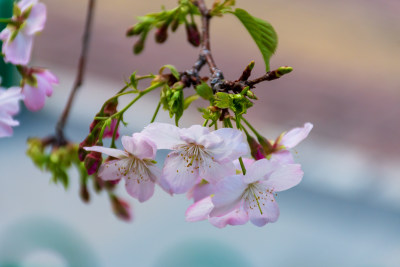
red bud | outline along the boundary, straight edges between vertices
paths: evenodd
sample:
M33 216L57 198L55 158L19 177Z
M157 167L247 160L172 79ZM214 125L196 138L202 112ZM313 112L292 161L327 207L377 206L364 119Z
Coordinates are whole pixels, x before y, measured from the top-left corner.
M102 162L102 155L100 152L96 152L92 151L85 157L84 163L86 168L89 175L96 173Z
M186 28L187 38L188 42L192 44L193 46L198 47L200 44L200 34L195 23L186 24Z

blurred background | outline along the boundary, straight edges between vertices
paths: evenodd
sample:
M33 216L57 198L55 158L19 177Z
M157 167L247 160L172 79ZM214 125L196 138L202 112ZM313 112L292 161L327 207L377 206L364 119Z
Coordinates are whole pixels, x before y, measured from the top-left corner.
M282 132L310 121L315 125L309 137L297 148L296 160L304 165L305 177L300 185L277 196L282 213L277 223L258 228L250 224L219 230L206 222L186 223L183 215L190 202L183 196L170 197L158 189L151 200L140 205L131 198L135 216L133 223L124 223L114 218L105 194L93 197L90 204L83 204L78 197L79 181L73 179L69 191L48 182L51 176L35 168L25 155L26 139L33 136L43 137L51 134L72 86L79 54L87 3L79 0L42 0L48 7L48 19L45 30L35 40L32 65L50 68L60 79L60 84L41 112L31 113L24 110L17 118L22 125L15 128L13 137L0 140L0 266L120 266L142 266L146 267L181 266L400 266L400 50L400 2L392 0L286 0L237 0L237 7L244 8L251 14L269 21L275 28L279 37L279 47L271 62L271 69L286 65L294 67L293 72L279 80L260 84L255 91L259 100L246 117L266 136L272 140ZM121 88L134 70L141 74L156 73L161 65L172 64L182 71L191 67L197 58L199 50L188 45L183 26L162 45L157 45L151 35L148 39L144 52L137 57L132 54L132 46L136 39L125 38L125 30L136 22L135 17L160 10L161 4L170 9L176 5L176 0L139 1L135 0L99 0L97 4L86 80L74 105L67 129L68 138L79 143L88 133L88 126L102 103ZM264 64L260 53L245 29L234 16L213 19L211 26L211 45L218 66L223 70L226 79L235 80L250 61L255 59L256 65L252 78L263 75ZM150 120L157 103L158 92L145 97L125 119L130 123L122 132L126 134L141 130ZM194 107L184 118L182 126L203 122ZM171 122L165 113L158 117L158 121ZM6 9L0 5L0 12Z

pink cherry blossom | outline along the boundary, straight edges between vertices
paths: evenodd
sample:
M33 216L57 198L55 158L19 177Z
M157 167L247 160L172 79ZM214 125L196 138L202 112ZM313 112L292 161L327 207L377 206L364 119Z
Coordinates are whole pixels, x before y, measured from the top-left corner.
M12 18L12 23L9 23L5 29L0 34L0 38L3 42L2 48L2 52L5 56L3 61L18 65L27 65L30 60L33 41L33 36L43 30L46 19L46 6L42 3L38 3L38 0L22 0L17 3L20 13L21 14L15 13Z
M282 133L275 141L272 146L272 152L271 157L284 163L294 163L293 157L290 151L293 148L306 138L312 129L314 124L309 123L305 123L303 127L299 128L295 128L286 133Z
M17 87L12 87L7 90L0 88L0 138L5 137L12 136L13 132L12 126L18 126L19 122L13 119L12 116L16 115L19 111L19 101L24 98L21 92L21 88Z
M298 184L303 177L303 173L299 164L288 164L282 165L278 162L265 159L261 159L253 163L247 170L246 174L236 175L224 178L216 186L215 194L212 198L213 208L209 214L210 217L221 217L233 211L239 211L244 210L248 215L250 220L254 225L259 226L274 222L279 218L279 208L274 197L276 193L290 188Z
M249 149L242 132L234 129L224 128L211 132L208 128L197 125L181 129L173 125L162 123L152 123L144 129L142 133L154 141L159 149L168 149L173 150L166 158L160 181L160 185L169 193L185 193L197 183L203 179L211 183L215 183L227 175L233 170L232 163L233 160L248 153Z
M155 184L158 180L160 173L159 169L155 165L156 146L152 141L142 134L136 133L131 137L129 136L123 136L121 139L124 151L116 149L101 147L102 146L84 147L88 151L94 151L103 153L115 158L115 160L111 160L104 163L100 166L99 173L100 178L106 181L112 181L124 178L127 192L133 197L138 199L141 203L147 200L153 195Z
M56 76L48 70L44 69L32 68L30 69L25 69L26 76L24 78L24 84L22 88L22 93L24 96L24 102L27 108L32 111L37 111L43 108L45 103L46 97L50 97L53 92L53 85L58 84L58 80Z

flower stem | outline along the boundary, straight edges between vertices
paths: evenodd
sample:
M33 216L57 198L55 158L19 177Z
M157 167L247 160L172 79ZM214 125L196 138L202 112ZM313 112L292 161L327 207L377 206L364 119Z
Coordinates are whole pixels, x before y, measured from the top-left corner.
M159 102L156 109L154 114L150 122L151 123L153 123L155 120L159 111L161 105L161 101L159 101Z
M116 148L115 141L116 137L116 133L117 133L120 122L122 118L122 114L121 116L119 116L115 127L113 133L112 139L110 147L112 148Z
M203 124L203 127L206 127L209 120L210 119L206 119Z
M243 175L247 174L246 173L246 169L243 162L242 157L239 157L239 160Z
M257 137L261 136L249 122L243 117L241 118L245 123L253 132Z

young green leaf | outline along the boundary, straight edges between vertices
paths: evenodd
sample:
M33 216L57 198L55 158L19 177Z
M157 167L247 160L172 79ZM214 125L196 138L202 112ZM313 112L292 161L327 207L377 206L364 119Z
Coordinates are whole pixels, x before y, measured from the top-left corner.
M229 12L236 16L242 23L248 31L252 37L259 49L263 57L266 67L267 73L270 69L269 64L270 57L275 53L277 47L278 39L277 35L273 27L267 22L261 19L251 16L247 11L238 8L233 12Z
M222 109L231 107L232 103L232 99L230 94L221 92L219 92L214 96L216 96L215 103L215 104L218 108L222 108Z
M210 86L206 83L202 81L197 87L196 85L196 91L198 95L207 100L209 100L213 98L213 92Z
M168 68L171 72L174 77L178 80L180 79L180 75L176 68L174 66L170 65L165 65L159 70L159 74L162 75L163 70L166 68Z
M198 94L194 94L194 95L189 96L184 99L183 107L185 111L188 107L189 107L192 102L198 99L199 99L200 96Z

